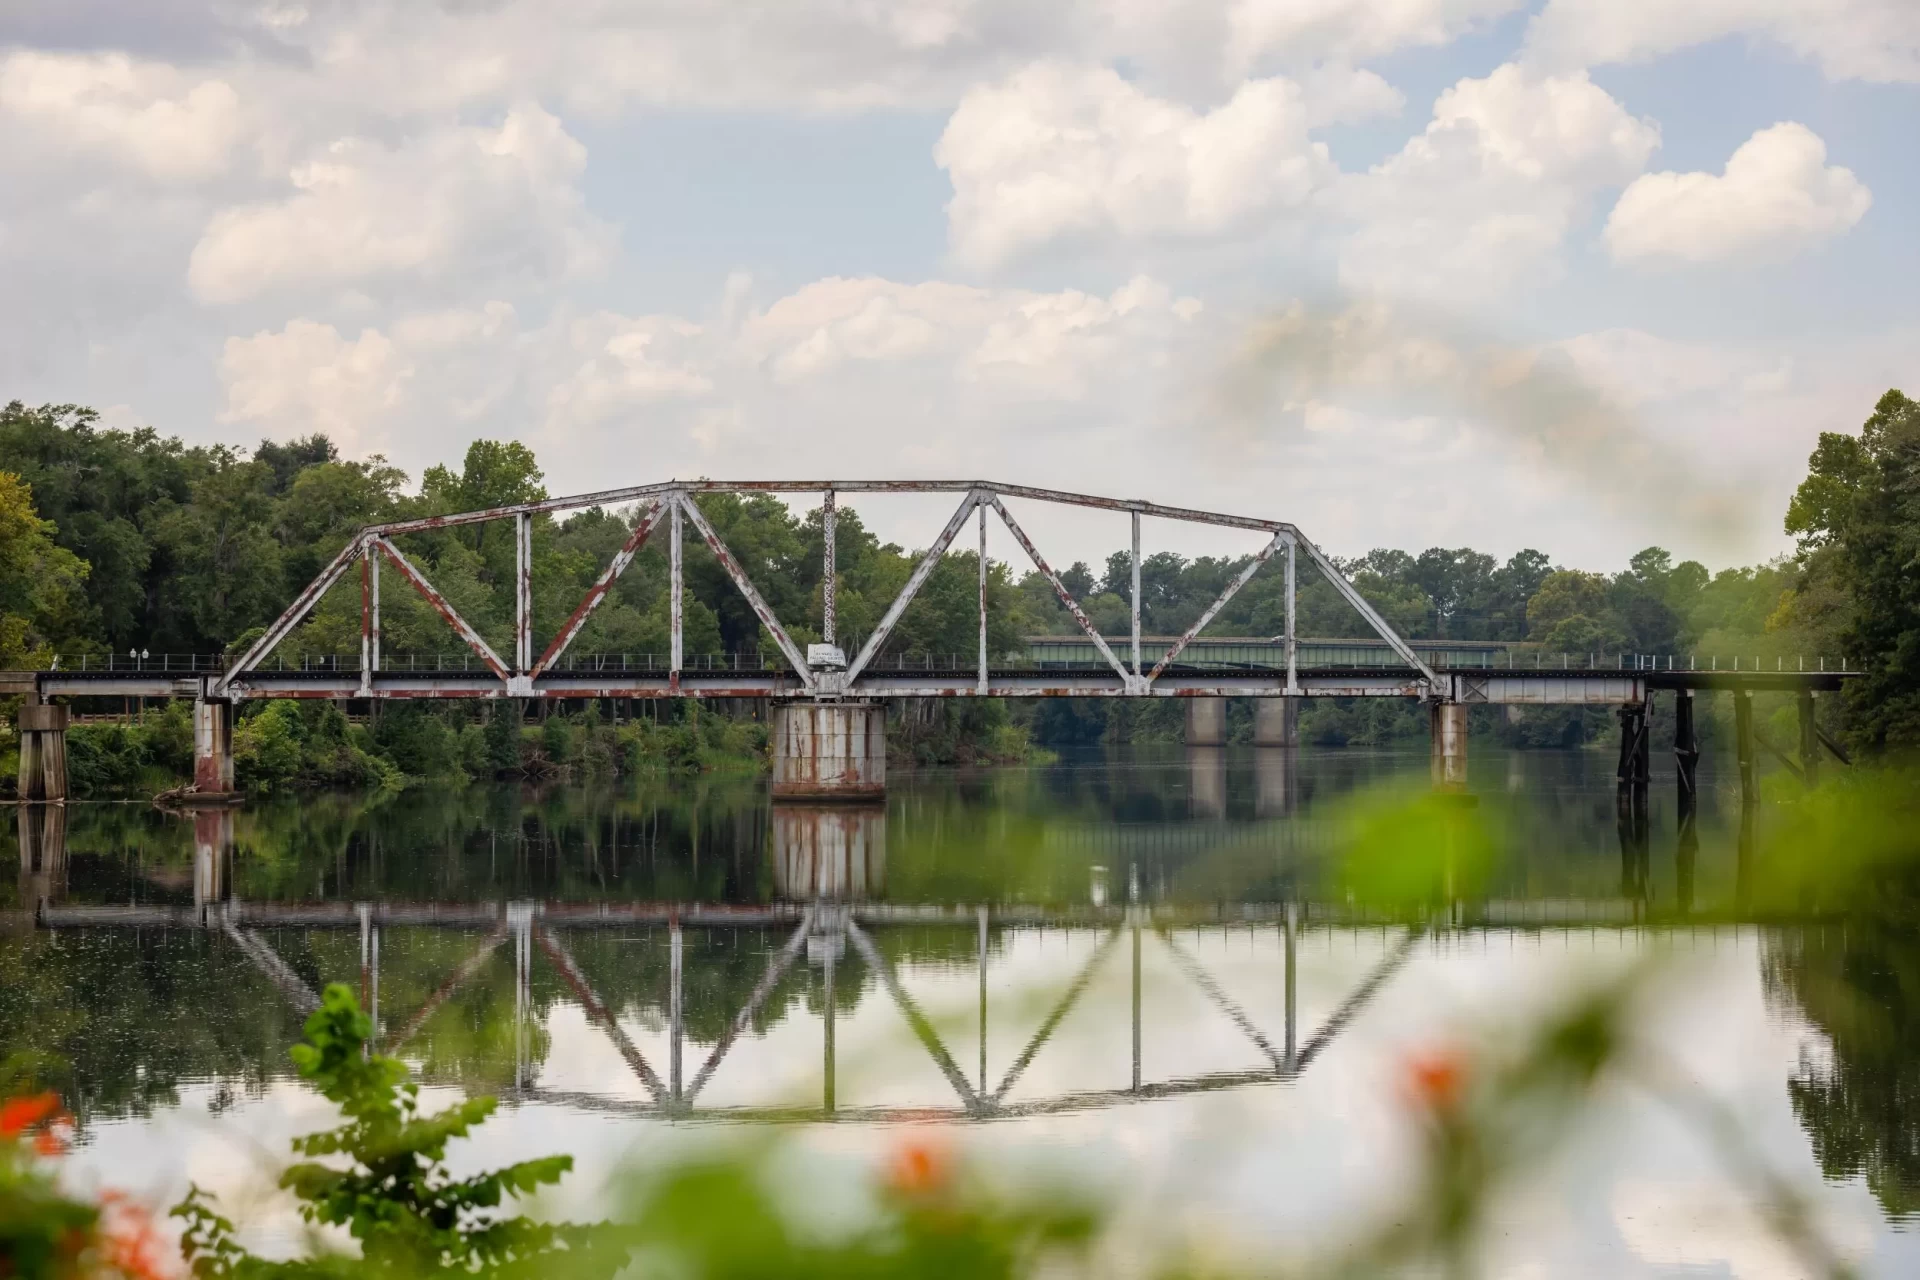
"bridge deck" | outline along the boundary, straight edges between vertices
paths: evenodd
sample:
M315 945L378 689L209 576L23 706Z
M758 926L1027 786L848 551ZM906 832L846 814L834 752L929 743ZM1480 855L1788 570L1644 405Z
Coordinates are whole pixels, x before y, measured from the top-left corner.
M1617 705L1643 701L1648 693L1671 690L1773 692L1836 692L1856 672L1440 668L1441 694L1468 703ZM532 696L547 698L749 698L798 696L803 689L791 671L684 671L676 682L663 671L575 670L548 672L531 683ZM0 683L48 697L197 698L214 677L123 671L100 672L59 671L9 674ZM985 694L992 697L1126 696L1124 684L1110 666L1060 665L989 668ZM1285 670L1264 667L1190 664L1170 667L1148 691L1153 697L1280 696L1286 692ZM384 699L491 699L509 695L506 686L488 671L452 669L378 672L370 681L371 696ZM1405 666L1321 666L1298 671L1301 697L1422 697L1426 692L1417 674ZM235 678L229 693L242 698L355 699L364 696L358 671L246 671ZM855 697L979 697L977 671L868 669L848 693Z

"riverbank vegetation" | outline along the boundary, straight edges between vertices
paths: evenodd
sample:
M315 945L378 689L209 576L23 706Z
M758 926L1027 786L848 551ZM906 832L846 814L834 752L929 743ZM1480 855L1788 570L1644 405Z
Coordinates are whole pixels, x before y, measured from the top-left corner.
M90 409L10 404L0 415L0 667L125 653L230 655L251 641L363 524L547 497L536 457L520 442L474 441L458 467L429 467L416 486L379 456L345 460L323 435L243 450L102 427ZM1881 398L1860 435L1823 434L1785 520L1798 552L1762 565L1718 570L1648 547L1611 575L1560 565L1538 549L1501 559L1469 548L1379 549L1336 563L1389 622L1410 639L1517 643L1547 654L1736 655L1749 662L1843 661L1868 673L1846 701L1822 700L1828 727L1869 751L1920 745L1920 575L1910 572L1920 541L1920 407L1896 390ZM239 772L250 787L379 783L495 772L705 767L754 761L764 734L755 720L668 708L643 718L604 702L567 707L515 732L494 713L459 706L387 711L361 726L272 704L247 708L235 737ZM1030 758L1032 746L1177 739L1180 707L1109 700L1053 700L1004 708L936 706L898 716L898 763L990 762ZM701 509L802 645L822 634L822 520L764 495L703 495ZM514 552L510 527L496 523L402 535L398 543L498 651L509 649ZM596 508L532 521L534 633L551 636L632 529L637 511ZM667 569L659 547L646 547L591 617L569 652L639 661L668 650ZM975 653L976 552L949 553L895 629L885 656L937 662ZM696 539L686 549L685 647L696 663L774 652L758 620L707 548ZM838 623L842 639L866 635L913 568L915 553L871 534L854 509L838 519ZM134 786L147 773L182 774L178 713L126 727L75 730L76 791ZM1150 634L1182 633L1247 561L1159 552L1142 561L1142 626ZM987 577L990 652L1017 656L1027 635L1075 635L1076 624L1040 574L993 561ZM1302 719L1306 741L1372 745L1426 733L1419 709L1388 701L1311 704ZM389 574L382 633L390 663L456 661L464 650L442 618ZM359 593L332 591L278 653L287 662L358 661ZM1514 746L1574 746L1612 732L1609 716L1589 709L1536 709L1518 717L1482 716L1474 728ZM1118 551L1097 568L1075 562L1061 577L1108 636L1129 630L1130 560ZM1258 574L1209 625L1208 635L1271 636L1284 628L1282 575ZM1327 582L1303 565L1297 623L1303 636L1364 635L1364 625ZM1230 729L1248 735L1246 708L1231 712Z

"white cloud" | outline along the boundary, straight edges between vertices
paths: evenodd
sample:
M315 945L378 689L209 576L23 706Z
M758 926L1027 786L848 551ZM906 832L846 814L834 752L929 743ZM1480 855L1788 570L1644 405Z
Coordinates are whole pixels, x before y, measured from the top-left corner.
M950 237L963 262L996 264L1070 236L1091 240L1184 237L1236 232L1301 204L1335 172L1324 145L1308 140L1309 114L1298 86L1281 79L1247 81L1226 103L1207 113L1151 96L1110 69L1047 62L1032 66L998 84L976 88L963 98L936 147L936 160L951 176L956 194L949 207Z
M428 130L393 146L363 138L342 138L288 175L294 193L279 199L223 209L213 216L191 257L187 279L203 301L230 303L281 289L389 288L402 281L492 283L503 276L541 280L572 275L602 259L609 246L610 232L585 211L576 182L585 165L585 150L554 117L536 106L511 109L497 128L459 126Z
M1634 117L1583 73L1541 77L1511 63L1480 79L1463 79L1439 97L1427 129L1367 174L1343 181L1332 202L1358 226L1339 252L1341 276L1347 283L1402 293L1456 297L1483 294L1521 281L1536 282L1559 273L1558 253L1574 221L1598 191L1625 184L1641 171L1660 140L1656 125Z
M1889 82L1920 82L1920 6L1909 0L1715 0L1551 0L1529 26L1526 45L1530 57L1555 66L1584 66L1645 60L1718 39L1741 35L1770 41L1817 65L1829 78Z
M0 126L9 136L9 152L39 152L43 160L65 161L73 150L129 167L155 180L188 181L215 175L227 167L241 131L239 98L232 86L220 79L196 79L164 64L136 60L122 54L75 55L18 50L0 57Z
M1070 289L1049 293L1009 289L993 290L938 281L909 285L882 279L827 279L811 283L750 318L742 331L742 348L783 384L816 379L861 362L923 368L931 376L1008 389L1042 398L1080 399L1099 376L1115 376L1125 366L1165 367L1168 348L1202 310L1197 298L1175 299L1165 286L1140 276L1105 298Z
M247 338L229 338L221 356L219 374L227 396L221 422L255 424L282 438L321 430L352 456L381 445L380 429L390 412L401 405L415 367L391 339L374 329L363 330L357 339L347 341L332 325L294 319L278 333L263 331Z
M1848 168L1826 165L1825 143L1804 125L1787 121L1759 131L1733 153L1722 174L1662 172L1642 175L1625 190L1606 224L1604 239L1616 261L1675 260L1698 263L1785 257L1845 233L1864 216L1872 202L1871 193Z
M555 337L562 345L555 358L571 364L571 371L545 394L546 421L551 428L605 424L616 415L660 403L701 398L714 388L711 372L714 354L701 326L673 316L626 317L607 311L568 324Z
M1232 51L1242 69L1253 66L1264 57L1277 56L1291 63L1302 59L1356 61L1379 57L1405 48L1445 45L1476 26L1524 7L1524 0L1277 0L1232 0L1228 7Z

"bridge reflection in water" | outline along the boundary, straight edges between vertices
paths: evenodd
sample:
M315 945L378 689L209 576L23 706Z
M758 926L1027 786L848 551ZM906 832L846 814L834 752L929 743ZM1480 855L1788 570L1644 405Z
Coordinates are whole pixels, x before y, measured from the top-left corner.
M1340 903L1299 899L1214 906L1146 903L1135 869L1174 844L1282 839L1287 853L1310 852L1325 839L1325 827L1308 819L1061 827L1050 839L1103 841L1080 905L886 903L888 815L884 807L779 806L770 813L772 901L749 905L659 901L245 901L232 896L233 813L196 812L191 905L82 905L65 901L65 822L59 809L24 810L19 824L21 897L43 930L191 930L261 980L298 1016L316 1007L320 982L348 980L375 1014L381 1049L418 1059L429 1081L472 1083L424 1047L442 1011L511 971L511 1014L477 1006L470 1016L511 1020L512 1067L503 1098L662 1118L710 1117L744 1121L994 1119L1073 1111L1298 1079L1362 1013L1420 946L1479 930L1633 927L1647 922L1645 829L1622 825L1622 896L1614 899L1452 903L1427 920L1377 921ZM870 1013L876 1000L896 1017L945 1084L935 1105L847 1105L840 1095L842 1018ZM1156 1030L1146 988L1173 980L1238 1047L1216 1068L1158 1074L1148 1068ZM1125 1083L1043 1089L1022 1085L1065 1021L1091 1001L1109 1034L1126 1025L1125 1049L1113 1035L1108 1065L1126 1064ZM805 1036L810 1013L819 1070L813 1099L792 1099L790 1061L769 1090L731 1086L747 1102L712 1101L709 1085L749 1038ZM631 1079L625 1087L581 1086L578 1039L571 1055L542 1054L566 1005L618 1056ZM1366 939L1373 958L1336 990L1301 991L1299 949L1337 936ZM1071 957L1034 1025L1030 999L994 1007L1014 962L1035 949ZM1289 815L1298 802L1293 752L1258 752L1254 767L1258 811ZM1203 817L1224 816L1225 763L1203 749L1189 760L1193 809ZM1251 946L1261 956L1258 981L1222 981L1218 958ZM1000 1021L1032 1028L1009 1041ZM972 989L969 1009L954 995L960 982ZM954 1047L978 1039L964 1066Z

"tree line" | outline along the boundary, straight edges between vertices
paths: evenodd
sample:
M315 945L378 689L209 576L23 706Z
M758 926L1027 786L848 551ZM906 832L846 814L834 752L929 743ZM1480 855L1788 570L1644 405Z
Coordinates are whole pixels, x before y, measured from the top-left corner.
M13 403L0 410L0 666L21 667L55 653L232 653L256 636L364 524L539 500L548 496L536 455L517 441L473 441L458 466L430 466L416 487L381 455L349 460L323 435L243 449L102 426L89 408ZM1827 657L1866 669L1851 729L1869 747L1911 745L1920 731L1920 407L1898 391L1887 392L1859 435L1823 434L1785 520L1798 551L1760 565L1717 570L1649 546L1611 575L1563 566L1534 548L1501 559L1470 548L1380 549L1334 561L1370 603L1407 638L1528 643L1554 654L1631 653ZM821 638L822 518L765 495L702 494L701 509L799 643ZM395 541L498 652L510 649L515 555L510 521L406 534ZM640 518L640 510L595 508L532 521L535 637L553 635ZM669 646L664 538L639 554L573 644L573 653L665 654ZM882 541L846 508L837 524L837 618L842 637L868 634L916 564L918 551ZM890 653L970 655L976 646L976 551L946 554L892 636ZM772 650L758 620L705 545L686 541L685 650L692 655ZM1246 559L1158 552L1141 562L1142 629L1161 636L1184 632L1246 563ZM1077 626L1040 573L989 562L989 649L1014 654L1027 634L1075 634ZM1123 637L1130 629L1131 559L1121 550L1097 566L1075 562L1060 576L1104 634ZM452 629L388 570L382 597L386 653L461 653ZM335 589L281 649L288 658L358 654L359 592ZM1284 577L1259 573L1209 625L1208 635L1271 636L1285 629ZM1365 623L1302 558L1297 613L1302 636L1366 636Z

